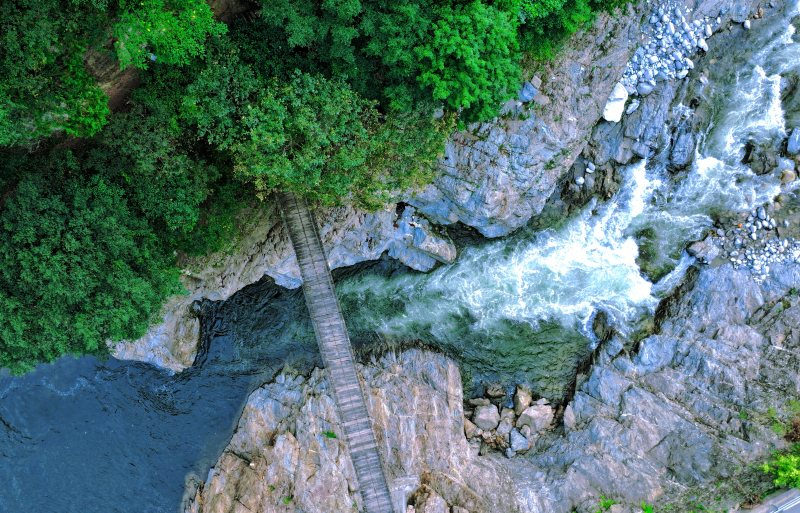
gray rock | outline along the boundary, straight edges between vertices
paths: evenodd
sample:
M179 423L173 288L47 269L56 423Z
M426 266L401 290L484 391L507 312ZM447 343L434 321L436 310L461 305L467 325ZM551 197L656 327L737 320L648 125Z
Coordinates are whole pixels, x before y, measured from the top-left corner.
M512 430L513 426L511 421L507 419L503 419L498 425L496 429L496 434L499 436L505 437L509 435Z
M602 116L606 121L613 122L620 122L624 110L625 104L629 95L627 90L621 83L617 83L611 93L605 105Z
M636 89L638 94L642 96L646 96L650 94L653 90L653 86L650 83L646 82L639 82Z
M473 416L473 422L480 428L485 431L497 428L500 421L500 415L495 405L490 404L490 405L481 406L477 407Z
M519 416L516 422L516 427L519 428L526 425L530 427L532 433L538 433L550 428L554 419L554 411L552 407L546 404L536 404L525 409Z
M721 250L712 237L708 237L702 241L698 241L690 244L687 250L689 254L697 258L702 262L709 263L719 256Z
M523 85L518 94L519 100L525 103L532 101L538 92L538 90L531 83L526 81Z
M696 139L693 131L690 127L680 129L670 152L670 168L674 170L678 170L686 168L692 161L695 153Z
M521 385L517 385L515 393L513 400L514 407L514 411L516 415L520 415L525 409L529 407L532 401L532 394L531 390L527 386Z
M795 155L800 154L800 127L793 129L788 139L787 144L787 153L790 155Z
M524 436L516 429L510 430L510 448L515 452L520 452L527 451L530 447L530 441Z

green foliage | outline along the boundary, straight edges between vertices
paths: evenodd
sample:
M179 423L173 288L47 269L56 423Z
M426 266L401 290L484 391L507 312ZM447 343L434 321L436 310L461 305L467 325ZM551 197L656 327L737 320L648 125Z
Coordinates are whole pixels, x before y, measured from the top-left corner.
M0 3L0 124L0 146L31 145L38 139L60 132L70 136L85 137L95 135L105 123L109 113L106 96L84 64L86 52L90 49L102 53L106 41L113 35L120 66L145 67L149 53L154 52L159 60L167 64L184 64L201 53L207 34L220 35L227 28L214 20L209 5L203 0L146 0L110 2L99 0L9 0Z
M113 28L114 46L122 69L131 66L146 69L150 52L164 64L188 64L191 58L200 55L204 48L204 41L208 35L219 35L226 32L226 26L214 20L212 12L206 0L119 0L120 15Z
M158 117L147 115L142 106L136 106L129 112L116 116L103 132L100 144L94 151L89 163L100 172L114 177L123 183L128 195L151 225L162 228L165 233L178 236L191 232L200 219L200 206L208 196L209 184L219 179L220 172L216 167L192 156L188 148L183 148Z
M180 291L177 270L172 267L172 256L146 223L131 211L121 188L98 176L87 178L74 175L79 166L70 153L60 159L52 158L54 163L46 173L32 173L25 176L6 200L0 216L0 365L21 373L40 361L49 361L65 353L106 353L105 340L138 337L144 333L152 316L166 296Z
M282 33L288 51L307 53L307 58L320 66L325 66L325 71L336 77L356 79L360 71L356 63L356 50L354 40L358 37L357 18L363 8L360 0L329 0L317 1L295 0L262 0L262 19L271 29Z
M655 510L653 505L651 505L643 501L641 504L642 513L654 513Z
M103 36L97 27L105 18L102 8L88 2L61 2L57 0L10 0L0 3L0 146L28 145L37 139L58 131L77 136L93 135L102 126L108 113L107 99L83 66L83 56L88 45Z
M237 176L243 181L251 182L262 197L275 189L288 189L321 203L332 204L347 196L366 206L376 207L385 202L390 192L421 185L432 178L435 160L452 125L450 118L438 121L423 113L380 113L373 102L363 99L343 81L296 71L286 80L260 78L254 66L243 61L239 51L229 45L220 44L214 47L181 101L181 118L194 127L197 133L218 150L230 156Z
M475 0L465 5L447 6L441 10L440 17L433 25L431 38L415 50L420 67L420 74L417 79L421 86L430 90L433 100L442 102L454 111L462 109L465 122L490 118L496 115L502 102L513 96L521 79L515 17L510 13L504 12Z
M337 437L337 436L334 432L330 431L326 431L322 434L327 438L332 439L336 439Z
M521 16L524 23L522 32L524 49L535 59L548 59L553 57L557 49L563 40L591 21L593 14L593 7L590 0L521 0Z
M598 508L595 513L603 513L609 511L613 505L617 504L617 501L610 499L603 495L602 494L599 500Z
M781 487L800 487L800 444L795 444L787 451L774 455L772 459L762 465L762 470L767 473L773 476L775 485Z
M313 2L299 0L265 1L262 10L263 23L273 32L283 33L283 52L306 55L306 62L293 61L301 70L344 80L362 96L379 100L385 109L407 113L419 107L428 109L430 105L441 104L455 112L461 111L466 122L496 116L501 103L515 93L521 75L517 37L518 11L507 11L478 0L469 3L420 0L387 1L383 0L348 0ZM276 41L270 48L280 52L281 46Z
M289 83L273 82L266 87L254 103L249 104L241 120L241 136L232 148L236 163L235 168L238 175L253 183L261 194L277 189L288 189L326 203L332 203L347 194L351 185L367 172L368 127L376 114L370 103L360 98L346 84L316 76L298 73Z

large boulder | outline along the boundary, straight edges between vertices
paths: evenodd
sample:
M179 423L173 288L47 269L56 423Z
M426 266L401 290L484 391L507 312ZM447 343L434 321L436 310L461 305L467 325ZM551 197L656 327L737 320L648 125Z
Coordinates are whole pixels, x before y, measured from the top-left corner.
M622 83L617 83L611 93L605 105L602 116L606 121L613 122L618 122L622 119L622 115L625 109L625 105L629 96L628 92Z
M484 431L497 428L500 421L500 415L496 406L492 404L477 407L473 416L473 423Z

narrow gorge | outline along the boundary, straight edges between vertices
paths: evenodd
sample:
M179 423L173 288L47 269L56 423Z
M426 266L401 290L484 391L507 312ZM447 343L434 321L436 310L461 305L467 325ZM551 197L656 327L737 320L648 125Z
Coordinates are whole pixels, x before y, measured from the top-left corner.
M744 505L770 488L769 478L753 466L788 443L774 424L791 424L800 391L800 5L796 1L690 0L626 4L617 15L599 14L590 27L573 35L554 59L537 65L520 91L495 121L471 125L449 138L434 184L400 202L369 213L345 205L316 212L337 291L360 364L367 402L395 500L404 513L595 513L601 498L614 499L613 513L638 513L649 503L659 511L727 511ZM181 261L187 294L170 298L145 338L113 344L113 358L62 358L22 376L0 375L0 511L70 511L80 495L84 511L175 513L358 512L362 506L327 380L301 296L299 271L274 203L240 213L244 228L231 248Z

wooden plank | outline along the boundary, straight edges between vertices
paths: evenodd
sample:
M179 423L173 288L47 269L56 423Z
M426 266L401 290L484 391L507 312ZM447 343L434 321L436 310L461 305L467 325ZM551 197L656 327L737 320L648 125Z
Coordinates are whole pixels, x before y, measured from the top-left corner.
M277 196L286 226L297 258L303 280L303 291L324 364L328 371L334 397L345 434L345 440L356 474L357 482L367 513L393 513L388 483L377 447L376 440L356 368L352 348L335 292L327 260L314 217L304 200L292 194L282 193Z

